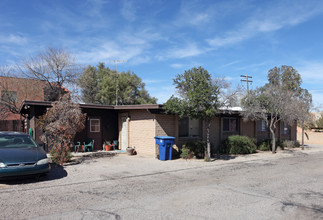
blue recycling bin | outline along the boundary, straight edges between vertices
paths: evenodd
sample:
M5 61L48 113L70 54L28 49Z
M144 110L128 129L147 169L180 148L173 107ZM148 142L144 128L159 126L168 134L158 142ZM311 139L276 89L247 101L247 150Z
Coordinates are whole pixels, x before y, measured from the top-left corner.
M167 136L156 136L155 138L156 142L159 146L159 159L164 161L167 160L172 160L172 147L174 144L175 137Z

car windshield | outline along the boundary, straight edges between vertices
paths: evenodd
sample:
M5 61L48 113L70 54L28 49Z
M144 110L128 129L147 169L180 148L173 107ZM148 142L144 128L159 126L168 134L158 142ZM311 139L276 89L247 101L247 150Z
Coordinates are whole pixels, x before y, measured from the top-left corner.
M36 147L37 147L37 145L33 139L26 135L27 136L22 136L6 135L2 135L4 136L0 136L0 148L9 148L13 147L13 148L17 147L21 148Z

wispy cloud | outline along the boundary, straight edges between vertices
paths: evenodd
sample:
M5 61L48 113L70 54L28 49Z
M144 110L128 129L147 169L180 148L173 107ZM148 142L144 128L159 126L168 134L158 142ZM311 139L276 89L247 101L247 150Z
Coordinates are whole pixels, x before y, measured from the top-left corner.
M225 64L221 66L222 68L231 66L237 64L241 62L240 60L236 60Z
M102 44L87 51L83 51L79 52L78 58L80 62L89 63L106 62L112 59L115 59L130 60L142 54L142 52L143 48L135 46L123 45L113 41L109 41L111 42L106 42Z
M126 0L122 1L123 4L121 10L121 14L126 20L130 21L134 21L136 18L136 8L133 1Z
M197 26L195 25L200 25L209 21L210 17L210 15L207 11L207 9L202 9L200 6L200 10L196 10L196 9L198 6L199 5L192 2L184 1L181 3L183 3L179 13L178 20L175 21L177 25L181 26L190 25Z
M132 65L137 65L150 62L153 56L150 54L154 53L151 51L153 46L154 42L162 38L159 34L154 32L148 28L147 28L132 34L134 35L129 35L129 32L135 32L128 29L118 33L114 38L107 39L107 37L103 36L96 38L89 38L89 41L96 42L89 47L88 45L89 49L83 48L79 53L79 57L81 61L86 62L97 62L105 60L114 59L126 59Z
M188 43L182 47L177 47L169 49L165 54L166 55L159 55L158 57L160 60L172 58L180 59L183 58L195 56L199 55L205 52L202 48L200 48L197 44L193 42L190 42Z
M12 34L8 34L10 35L0 35L0 43L5 44L10 44L23 45L27 43L28 41L29 40L25 37L20 35Z
M230 45L235 44L240 42L251 38L259 34L276 31L284 28L294 26L304 22L316 15L323 12L323 5L321 4L309 3L299 4L295 2L294 4L286 3L274 6L267 9L260 9L254 14L242 22L235 28L221 36L217 36L206 40L212 48L217 48Z
M184 64L176 63L169 65L173 68L183 68L184 66Z
M303 61L299 62L300 64L296 67L298 71L301 75L304 82L304 83L313 84L320 84L321 86L323 79L323 60L321 61Z

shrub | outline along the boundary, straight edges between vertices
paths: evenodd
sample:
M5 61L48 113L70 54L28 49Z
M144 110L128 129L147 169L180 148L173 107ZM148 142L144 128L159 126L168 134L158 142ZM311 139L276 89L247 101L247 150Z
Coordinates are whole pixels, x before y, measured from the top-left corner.
M300 143L297 141L286 140L282 142L283 147L286 148L284 147L289 148L295 148L300 147Z
M194 152L193 152L184 145L181 150L181 152L180 157L184 159L190 159L194 157Z
M206 143L207 142L201 141L190 141L192 142L187 142L185 145L185 147L191 151L191 153L192 151L195 157L199 159L203 159L205 155Z
M52 103L52 107L48 109L44 115L39 118L37 122L39 127L43 132L40 138L51 149L52 161L56 163L57 161L61 165L68 160L70 144L73 140L77 132L79 132L83 130L85 126L85 121L86 115L82 113L82 112L78 104L72 102L68 94L67 94L58 101Z
M285 146L284 141L279 139L277 139L276 142L276 149L281 148L279 149L284 150Z
M233 135L235 136L229 136L227 139L223 141L220 151L221 153L230 154L248 154L256 152L256 148L255 140L245 136Z
M50 151L50 157L53 163L55 163L61 165L70 160L72 156L70 150L71 149L67 146L63 146L63 144L56 144L58 145L54 145Z
M262 151L270 151L272 146L271 143L272 143L271 140L265 140L263 141L258 144L258 149Z
M271 146L270 142L262 142L258 147L259 150L264 151L270 151L271 150Z

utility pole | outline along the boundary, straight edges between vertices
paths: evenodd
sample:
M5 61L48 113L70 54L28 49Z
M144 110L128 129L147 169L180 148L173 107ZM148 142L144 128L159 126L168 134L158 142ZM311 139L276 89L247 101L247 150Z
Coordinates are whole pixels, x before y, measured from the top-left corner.
M112 63L113 61L116 65L116 90L115 94L116 92L116 98L115 96L116 100L115 104L117 107L118 103L118 63L123 63L128 61L126 60L111 60Z
M246 82L247 86L247 93L249 90L249 83L253 84L251 83L254 82L248 79L253 77L252 76L248 76L248 74L244 75L242 75L240 76L246 79L241 79L241 82Z

